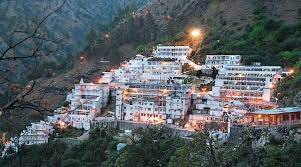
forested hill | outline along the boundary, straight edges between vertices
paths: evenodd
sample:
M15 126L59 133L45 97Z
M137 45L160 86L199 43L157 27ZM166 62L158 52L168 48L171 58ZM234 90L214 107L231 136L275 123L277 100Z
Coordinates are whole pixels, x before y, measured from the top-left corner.
M138 53L148 54L154 45L159 44L187 44L192 45L193 41L189 35L191 28L199 28L202 30L203 38L194 48L195 52L191 58L196 62L203 63L206 54L239 54L243 56L243 63L249 65L255 61L259 62L264 65L280 65L284 68L290 68L295 70L294 76L281 83L276 93L280 104L284 106L296 105L301 97L301 76L300 72L301 64L300 60L301 54L301 2L297 0L271 0L267 1L257 0L157 0L137 12L126 10L119 14L119 17L110 28L110 36L109 40L102 38L94 38L103 33L100 29L92 32L88 37L90 44L86 51L89 56L95 58L104 57L118 62L121 59L126 59ZM92 43L98 43L96 48Z
M202 63L206 54L242 54L246 65L255 60L267 65L280 65L288 67L294 66L300 56L300 28L301 2L297 0L272 0L268 1L254 0L227 0L223 1L217 0L154 0L141 9L130 7L120 10L113 21L109 24L100 28L91 29L86 39L87 45L83 54L88 62L84 64L77 65L70 71L61 75L52 76L48 79L43 79L42 87L47 87L51 82L55 90L64 90L59 92L64 95L64 91L82 77L89 79L93 79L93 77L99 75L100 70L107 68L105 64L99 63L99 60L110 60L112 65L117 65L125 59L129 59L138 53L148 54L156 44L191 44L191 39L189 36L189 30L193 27L197 27L203 29L204 39L199 45L194 48L196 52L192 58L196 62ZM291 85L287 85L292 92L287 92L291 98L287 101L284 101L284 105L293 105L293 100L300 89L299 79L293 80ZM50 101L51 106L56 107L59 101L63 100L64 96L58 96L56 91L49 91L49 97L55 97ZM279 99L281 100L284 94Z
M37 55L38 62L34 62L33 59L25 59L1 61L0 66L1 72L10 74L4 79L0 77L0 96L4 94L7 88L9 83L3 81L7 80L11 83L25 83L31 80L44 76L41 69L52 68L58 68L62 69L70 67L74 61L73 57L78 55L78 52L82 51L86 46L86 34L93 28L100 29L106 24L110 22L118 12L129 6L138 9L146 4L151 0L88 0L12 0L0 0L0 55L7 48L26 36L32 34L36 25L51 12L57 9L62 5L62 7L45 20L37 33L40 36L47 37L47 41L42 44ZM42 40L36 38L33 40L28 40L17 47L6 55L13 54L24 57L30 55L37 45ZM7 69L15 69L12 71Z
M138 0L134 1L128 0L112 0L108 1L102 0L88 0L90 1L82 0L65 0L65 3L61 10L57 12L52 16L48 18L46 25L49 32L54 36L59 36L63 33L68 33L70 39L66 42L70 44L69 48L79 51L85 46L85 39L87 32L89 32L91 28L101 27L103 25L111 21L118 12L120 10L132 5L135 1L135 7L139 8L147 3L151 0ZM17 25L21 27L30 24L31 21L40 19L58 6L64 2L64 0L41 0L37 1L33 0L16 0L12 1L8 0L4 0L0 2L0 16L1 20L0 24L1 38L3 41L11 31Z
M243 63L249 64L253 61L259 61L265 65L281 65L287 68L295 68L295 74L281 83L276 93L279 103L284 106L296 105L301 96L301 76L300 72L301 64L299 60L300 56L301 26L300 22L301 12L301 2L297 0L270 0L266 1L258 0L154 0L146 1L142 0L134 2L141 5L150 2L142 9L134 5L123 6L122 2L130 3L135 1L121 0L110 1L94 0L84 1L68 1L61 12L50 18L49 22L56 21L51 30L59 30L63 27L71 28L75 35L80 34L79 28L90 32L86 37L80 37L81 41L86 42L83 52L73 55L66 60L58 63L46 64L45 68L38 68L33 78L37 79L37 88L32 95L42 95L48 98L36 98L38 102L42 101L51 110L63 104L67 93L73 85L82 78L92 81L96 79L101 72L113 66L118 66L123 60L132 58L136 53L148 54L156 44L191 44L192 40L189 36L189 30L193 27L201 28L203 32L203 41L194 47L196 53L190 58L197 62L202 63L206 54L243 54ZM118 12L111 23L91 29L92 25L103 24L102 18L112 18L110 13ZM66 19L59 24L58 15L69 16L74 19ZM75 63L69 71L60 71L70 63ZM115 1L120 3L114 3L124 7L117 12L118 6L109 8ZM4 8L6 3L16 5L15 0L0 4ZM79 55L84 56L84 62L79 63ZM35 5L19 0L31 8ZM45 1L34 1L35 3L50 4ZM110 60L109 64L101 63L101 60ZM4 95L5 100L9 100L10 95ZM5 11L12 10L6 6ZM90 24L86 20L94 20ZM13 8L16 12L20 8ZM5 15L13 13L9 11ZM1 22L1 28L5 27Z

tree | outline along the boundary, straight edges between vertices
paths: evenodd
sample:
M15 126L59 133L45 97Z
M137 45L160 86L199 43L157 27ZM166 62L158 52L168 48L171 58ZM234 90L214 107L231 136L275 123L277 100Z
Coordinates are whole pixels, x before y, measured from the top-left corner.
M52 53L52 51L44 50L45 45L55 44L59 44L63 38L57 39L50 39L47 35L47 31L43 27L47 20L53 15L60 10L61 10L65 3L65 0L60 5L53 9L39 20L32 20L33 25L29 25L29 27L24 29L16 25L8 37L2 39L8 39L3 42L6 47L0 54L0 63L7 63L7 61L13 61L25 59L32 59L37 60L36 57L46 56ZM37 85L35 81L32 81L26 85L21 93L16 96L6 97L11 100L5 104L0 106L0 111L7 120L10 117L11 113L17 110L34 110L42 113L44 112L49 110L37 102L36 104L38 98L40 100L45 94L41 93L38 97L31 98L30 100L26 100L34 91L36 89ZM26 52L30 54L22 55L16 55L16 50L21 47L27 46L28 45L30 46ZM4 75L0 79L0 83L5 83L9 82L8 76ZM9 72L15 70L10 68L2 73L5 74L9 74Z
M185 167L190 167L191 164L190 159L190 154L189 150L188 150L184 148L180 148L176 150L173 156L171 156L168 166L169 167L180 167L178 166Z
M80 167L81 165L80 161L76 159L66 159L68 160L64 160L62 164L62 167Z

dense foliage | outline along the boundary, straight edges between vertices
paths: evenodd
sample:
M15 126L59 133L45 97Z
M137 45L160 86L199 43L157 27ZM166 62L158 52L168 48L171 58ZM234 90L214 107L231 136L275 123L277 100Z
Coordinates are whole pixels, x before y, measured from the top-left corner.
M246 65L252 65L253 62L259 62L263 65L280 65L286 70L293 71L293 74L279 83L275 95L278 99L279 105L284 106L301 105L301 102L296 102L295 98L300 91L301 93L301 66L300 62L301 58L301 22L294 24L287 24L283 22L269 19L264 16L259 12L254 19L254 22L246 27L242 34L238 34L233 31L222 32L222 30L218 28L212 29L207 36L204 42L201 46L200 53L193 58L197 61L200 61L201 55L212 54L239 54L243 56L242 63Z
M285 135L280 137L269 136L266 145L255 144L260 138L265 137L266 131L250 129L245 130L235 139L231 139L230 142L222 145L213 145L207 134L203 133L196 134L192 139L184 139L176 137L172 137L169 133L162 129L149 129L137 131L135 137L131 137L124 139L117 137L115 132L106 130L96 129L92 131L89 140L83 142L77 145L67 147L67 145L57 141L53 141L48 144L38 146L22 147L20 152L13 156L0 160L0 166L21 166L20 163L24 166L53 166L57 167L62 166L70 166L74 167L81 166L96 166L119 167L136 167L147 166L151 167L162 166L175 167L179 166L183 167L212 166L297 166L301 165L300 157L301 155L301 143L300 139L293 135L292 131L296 132L296 130L291 130L283 128L278 130L277 134ZM127 142L127 146L120 151L116 151L116 147L119 142ZM234 140L238 140L237 142L233 143Z

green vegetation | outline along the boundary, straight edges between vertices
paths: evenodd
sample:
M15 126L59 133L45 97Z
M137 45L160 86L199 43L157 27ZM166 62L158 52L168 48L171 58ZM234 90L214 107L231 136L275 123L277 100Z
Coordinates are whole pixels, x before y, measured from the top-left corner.
M27 81L34 80L43 77L51 78L52 77L57 75L55 74L60 74L69 70L72 68L76 61L74 55L68 55L70 56L58 58L57 60L53 61L48 61L42 62L36 66L32 67L30 70L30 74L26 77L27 79Z
M115 18L113 22L96 30L91 30L87 37L87 41L88 45L85 51L92 59L102 56L102 58L108 59L112 61L120 62L120 59L126 59L130 57L135 53L146 54L151 52L152 47L158 43L164 43L168 42L172 43L174 40L183 36L175 35L177 33L173 31L171 32L167 25L167 29L159 26L155 20L154 16L148 13L143 12L138 14L133 7L128 7L123 10L119 11L119 14ZM120 48L124 46L132 48L131 52L126 52Z
M278 101L281 106L286 106L299 105L294 100L296 96L301 90L301 67L300 63L301 57L301 22L294 24L287 24L283 22L269 19L263 16L261 12L257 11L253 23L247 26L241 35L231 32L221 33L222 30L217 28L211 30L201 47L201 53L199 53L193 59L200 61L198 55L215 54L239 54L243 56L243 64L250 65L254 62L259 62L263 65L280 65L286 69L294 69L294 74L280 82L277 88L275 95L279 100Z
M83 129L79 129L71 127L72 126L67 126L66 128L62 129L55 129L56 137L63 138L75 138L81 136L84 132L84 130Z
M264 136L265 132L264 130L247 129L241 133L239 142L235 143L228 143L214 146L206 133L200 133L195 135L192 140L177 138L179 137L172 137L169 133L162 129L155 129L137 130L134 137L128 139L128 145L120 151L116 151L116 147L119 142L126 142L115 137L116 133L115 131L96 129L92 131L89 139L75 146L67 147L64 143L56 142L51 142L48 144L36 146L22 147L20 152L13 156L0 160L0 165L4 167L7 166L20 166L20 163L26 166L65 166L93 166L116 167L136 167L147 166L151 167L162 166L175 167L179 166L183 167L212 166L297 166L301 165L300 157L301 155L301 141L297 140L293 135L289 135L288 131L292 132L297 130L287 129L278 129L277 134L285 135L278 138L272 135L267 138L269 142L264 145L260 145L255 146L254 141L259 141L258 139Z
M300 97L299 97L301 93L301 60L297 62L295 67L290 70L293 70L295 72L288 77L287 77L279 83L277 87L275 93L274 91L274 96L278 99L278 103L282 105L282 106L286 106L301 105Z
M252 25L246 27L245 32L241 35L235 35L237 34L230 35L231 33L224 34L219 32L219 30L214 30L210 32L208 36L205 40L205 43L201 46L204 54L210 53L225 54L239 54L243 55L243 63L249 65L253 62L260 62L264 65L281 65L286 67L290 67L294 65L300 59L301 51L301 47L299 44L301 41L301 22L294 25L288 25L279 21L275 21L264 17L257 17Z
M220 21L215 23L208 20L205 24L211 25L204 40L192 58L197 62L202 62L204 55L209 54L239 54L243 55L243 64L250 65L254 62L259 62L263 65L280 65L285 68L298 68L297 62L300 60L301 56L301 25L300 21L294 24L289 24L283 21L277 21L272 19L266 14L266 10L261 3L256 3L257 9L253 12L254 17L252 21L245 26L239 28L237 32L232 29L225 28L226 23L220 14ZM130 55L122 50L122 46L126 45L133 48L132 53L150 54L152 47L158 43L162 43L171 44L187 42L187 36L183 23L179 20L174 20L173 17L177 10L175 8L172 13L165 13L169 15L170 19L165 20L164 26L160 27L155 20L152 15L147 14L137 15L133 15L134 8L125 8L115 19L114 24L110 24L107 28L103 28L97 31L92 31L90 35L88 55L106 55L110 59L127 59ZM296 70L294 76L283 81L277 88L277 93L283 94L279 98L279 104L282 106L288 106L295 105L294 100L297 94L300 90L299 82L300 76L300 70ZM107 33L111 36L105 39L102 34ZM198 19L193 15L189 16L190 20ZM95 40L98 45L93 48ZM218 10L217 0L213 5L215 4ZM197 24L202 24L204 18ZM284 92L288 87L290 91ZM234 22L234 26L240 23ZM107 29L112 29L109 33Z

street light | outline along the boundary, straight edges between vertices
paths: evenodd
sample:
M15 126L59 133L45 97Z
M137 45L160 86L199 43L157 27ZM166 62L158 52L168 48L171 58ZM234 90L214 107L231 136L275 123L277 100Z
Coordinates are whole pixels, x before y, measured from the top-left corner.
M189 36L191 37L192 41L192 47L196 49L194 50L197 50L201 41L202 37L202 34L201 29L198 28L194 28L190 30Z
M200 37L201 35L201 30L196 28L194 29L192 29L190 33L190 35L194 38Z

